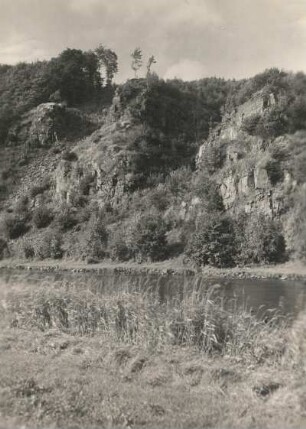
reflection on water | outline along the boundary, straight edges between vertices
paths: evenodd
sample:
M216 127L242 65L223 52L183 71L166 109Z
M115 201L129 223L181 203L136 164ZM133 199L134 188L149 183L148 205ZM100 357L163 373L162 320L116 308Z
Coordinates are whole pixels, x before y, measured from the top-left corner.
M204 279L200 277L177 275L135 274L127 274L108 272L107 274L93 273L58 272L50 273L35 271L20 271L0 270L0 288L6 284L6 288L16 283L34 286L38 285L47 287L51 284L56 287L67 288L88 289L96 293L142 292L157 295L161 302L176 300L181 300L195 291L200 294L213 286L213 294L227 299L234 298L238 305L243 305L251 308L256 312L274 308L278 308L282 313L295 315L306 307L306 280L252 279L237 279L229 280L215 278L211 279Z

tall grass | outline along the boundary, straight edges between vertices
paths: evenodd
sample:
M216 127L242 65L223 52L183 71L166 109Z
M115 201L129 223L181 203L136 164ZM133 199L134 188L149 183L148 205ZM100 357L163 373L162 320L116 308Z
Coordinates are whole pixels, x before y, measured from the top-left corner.
M160 295L149 289L141 292L134 289L127 283L125 290L121 288L120 293L114 291L101 294L88 290L80 290L77 284L65 284L60 287L49 285L27 288L18 292L8 293L5 300L5 313L11 325L15 327L45 330L56 329L74 335L104 335L117 341L149 347L160 348L166 345L191 346L209 354L216 353L224 355L240 355L245 353L258 359L270 354L281 355L284 347L279 334L285 324L276 313L259 317L237 304L234 300L226 300L215 294L214 288L210 288L205 291L192 290L181 299L160 300Z

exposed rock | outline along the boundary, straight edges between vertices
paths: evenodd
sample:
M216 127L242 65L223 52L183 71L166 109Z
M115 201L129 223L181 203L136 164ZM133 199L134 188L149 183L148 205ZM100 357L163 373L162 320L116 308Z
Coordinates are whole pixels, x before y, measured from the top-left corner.
M50 102L41 104L24 115L16 125L10 129L9 136L10 141L14 143L23 142L27 145L34 145L47 146L65 138L70 139L79 138L92 132L95 128L95 124L91 123L88 118L77 109L67 108L64 104L58 103Z

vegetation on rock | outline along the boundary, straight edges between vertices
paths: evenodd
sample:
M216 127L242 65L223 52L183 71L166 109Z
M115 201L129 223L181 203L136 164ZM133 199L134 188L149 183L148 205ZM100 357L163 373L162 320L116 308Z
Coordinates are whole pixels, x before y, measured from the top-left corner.
M303 257L305 245L305 212L301 209L305 186L304 162L306 151L306 76L302 73L292 74L272 68L248 80L234 81L210 78L186 83L177 79L164 81L150 70L156 59L150 56L146 78L134 78L121 85L111 83L118 68L118 57L113 51L102 45L94 51L67 49L51 61L0 67L0 147L1 199L0 213L2 239L7 242L8 252L13 256L19 239L24 235L24 242L38 243L43 228L49 234L61 234L61 244L48 238L47 250L39 250L25 244L24 257L52 257L51 254L78 258L153 261L173 256L174 249L199 265L229 266L234 264L275 263L290 257ZM136 74L142 62L142 50L136 49L133 54L133 69ZM299 218L297 225L293 226L295 213Z

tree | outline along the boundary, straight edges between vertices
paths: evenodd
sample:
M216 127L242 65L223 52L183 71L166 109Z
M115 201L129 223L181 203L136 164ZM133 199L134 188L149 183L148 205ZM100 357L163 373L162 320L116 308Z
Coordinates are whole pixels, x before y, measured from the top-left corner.
M147 82L147 87L149 87L149 79L151 75L151 68L153 64L156 64L156 60L154 56L153 55L149 57L147 64L147 72L146 76Z
M130 253L137 261L141 261L148 260L153 261L162 260L166 255L167 242L166 237L167 228L164 221L161 216L150 214L144 214L132 224L128 232L127 242L127 246Z
M156 64L156 60L154 56L153 55L149 57L147 65L147 76L149 76L151 72L151 66L154 64Z
M142 66L142 52L140 48L138 47L139 48L135 48L135 49L131 54L132 59L132 63L131 66L135 74L135 78L137 78L137 72Z
M186 255L199 266L208 265L222 268L223 267L229 267L234 265L234 257L236 252L235 235L233 224L230 218L221 214L214 213L212 216L207 214L200 219L195 232L191 237L186 250Z
M105 68L106 79L106 83L107 85L111 85L114 76L118 71L118 58L116 53L110 49L107 48L102 45L101 45L94 51L97 56L100 66Z

